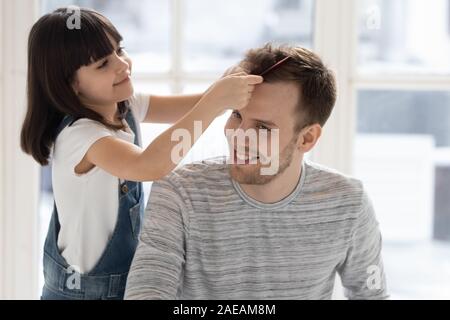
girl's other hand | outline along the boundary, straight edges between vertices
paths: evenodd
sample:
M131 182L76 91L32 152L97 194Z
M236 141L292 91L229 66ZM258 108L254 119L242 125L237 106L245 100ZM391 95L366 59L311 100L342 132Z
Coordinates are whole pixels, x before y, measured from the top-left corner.
M248 75L244 72L240 72L240 73L229 75L219 80L210 87L204 95L203 98L208 100L211 105L217 107L219 113L221 113L227 109L232 109L239 110L247 106L250 100L256 85L263 83L263 77L255 75Z

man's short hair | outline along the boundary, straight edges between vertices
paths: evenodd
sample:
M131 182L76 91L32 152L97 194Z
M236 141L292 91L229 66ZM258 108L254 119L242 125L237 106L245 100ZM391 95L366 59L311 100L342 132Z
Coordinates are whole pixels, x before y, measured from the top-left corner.
M301 47L283 46L275 46L269 43L262 47L249 50L240 65L247 73L258 75L283 59L290 57L278 67L264 75L264 81L270 83L284 81L294 82L298 85L300 96L296 111L298 121L295 130L299 131L306 126L317 123L324 126L330 116L335 104L337 95L336 82L333 72L325 66L321 59L318 55L307 49Z

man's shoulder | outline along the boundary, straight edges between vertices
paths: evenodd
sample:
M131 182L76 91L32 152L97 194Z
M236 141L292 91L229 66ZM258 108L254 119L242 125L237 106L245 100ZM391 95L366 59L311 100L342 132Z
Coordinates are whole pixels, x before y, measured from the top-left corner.
M322 192L333 194L339 197L342 196L347 195L347 197L359 202L361 201L365 193L364 186L361 180L341 172L335 169L310 161L305 161L305 165L307 173L307 181L308 189L313 192Z
M305 161L306 177L303 196L315 204L316 208L320 208L320 214L321 218L326 219L330 218L335 219L336 217L348 219L355 222L366 211L371 208L371 202L364 186L361 180L328 167L309 161Z

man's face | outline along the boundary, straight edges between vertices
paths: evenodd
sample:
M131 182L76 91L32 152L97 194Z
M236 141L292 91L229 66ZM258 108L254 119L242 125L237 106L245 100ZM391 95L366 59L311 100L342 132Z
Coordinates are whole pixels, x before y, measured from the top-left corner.
M225 131L241 129L244 131L251 130L255 130L258 137L261 130L267 130L267 141L263 141L259 138L256 147L253 151L248 139L243 140L235 139L233 144L228 135L228 140L230 148L230 159L232 162L230 170L232 178L239 183L244 184L262 185L268 183L284 172L285 169L291 165L293 158L297 158L298 154L297 142L298 134L294 130L298 120L298 114L296 110L299 98L299 92L298 88L294 83L286 82L278 82L274 83L264 83L257 86L247 107L241 110L233 112L225 127ZM261 156L265 153L271 157L279 156L279 161L278 172L271 175L265 175L261 174L261 169L271 165L266 163L261 164ZM271 137L275 129L279 129L278 154L272 154ZM261 143L266 143L267 147L267 151L261 149Z

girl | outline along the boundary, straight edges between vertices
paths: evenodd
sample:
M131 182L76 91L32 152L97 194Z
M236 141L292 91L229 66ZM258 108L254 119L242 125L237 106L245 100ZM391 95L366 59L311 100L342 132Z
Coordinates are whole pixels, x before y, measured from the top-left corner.
M131 80L132 62L120 45L122 37L108 19L93 10L80 9L81 28L68 28L67 22L74 13L64 7L42 17L33 27L29 35L28 54L28 108L21 135L21 148L42 165L47 165L51 156L55 205L44 249L44 285L42 299L123 299L127 275L136 248L144 206L141 182L161 179L177 166L170 158L172 149L178 143L170 140L173 131L182 128L187 129L194 138L194 121L202 121L203 128L207 128L214 118L229 108L240 109L246 106L256 85L262 82L262 77L242 74L229 75L218 81L202 95L194 96L162 97L134 94ZM144 150L139 147L140 141L139 122L158 123L162 122L175 123Z

